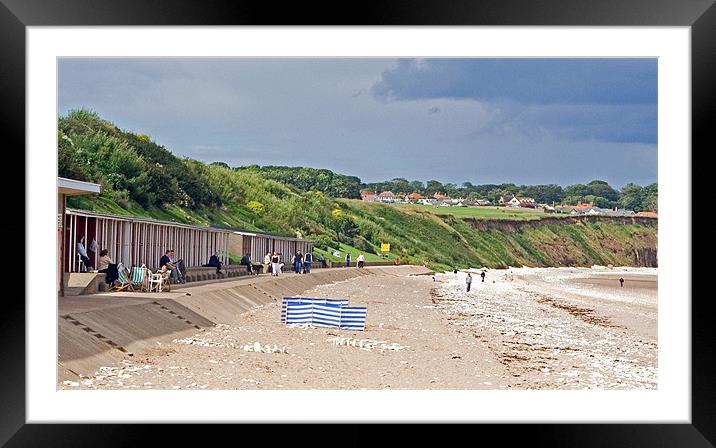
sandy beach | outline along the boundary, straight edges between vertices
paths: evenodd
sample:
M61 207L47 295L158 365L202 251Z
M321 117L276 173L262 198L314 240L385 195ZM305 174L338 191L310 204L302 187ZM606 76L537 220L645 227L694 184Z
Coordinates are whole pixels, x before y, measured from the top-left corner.
M368 309L365 332L284 325L280 321L280 303L274 302L253 309L226 323L168 343L156 342L156 348L119 365L102 367L91 377L58 385L63 389L330 389L588 389L654 389L657 384L657 300L656 269L620 269L524 268L488 271L484 284L475 273L471 292L465 292L464 272L414 276L366 276L320 286L303 294L308 297L348 298L352 305L365 305ZM625 287L619 287L619 277L625 278ZM257 344L265 351L252 351Z

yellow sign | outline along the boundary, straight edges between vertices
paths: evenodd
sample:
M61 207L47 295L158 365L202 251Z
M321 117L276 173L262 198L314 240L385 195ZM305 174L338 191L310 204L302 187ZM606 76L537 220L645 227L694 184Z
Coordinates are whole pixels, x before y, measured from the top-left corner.
M381 252L389 252L390 250L390 244L388 243L382 243L381 246Z

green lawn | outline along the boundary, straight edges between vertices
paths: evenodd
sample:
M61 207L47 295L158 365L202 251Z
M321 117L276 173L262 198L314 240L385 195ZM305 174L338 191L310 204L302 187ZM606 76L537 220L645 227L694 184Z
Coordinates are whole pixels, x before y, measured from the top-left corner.
M546 215L542 209L533 209L521 208L488 206L474 207L442 207L417 204L391 204L392 207L396 207L405 210L413 210L417 211L428 212L439 215L446 215L448 214L460 217L471 217L483 219L515 219L522 220L539 219ZM551 214L548 216L557 216Z
M336 263L340 262L341 263L345 261L345 255L348 251L351 255L351 264L355 263L359 254L363 254L366 262L377 261L392 261L397 257L393 254L389 252L387 257L383 256L383 257L378 256L378 255L359 250L353 247L342 244L341 245L340 249L329 247L329 251L322 250L314 247L314 260L317 260L322 253L326 259ZM334 257L333 252L337 250L340 252L340 257Z

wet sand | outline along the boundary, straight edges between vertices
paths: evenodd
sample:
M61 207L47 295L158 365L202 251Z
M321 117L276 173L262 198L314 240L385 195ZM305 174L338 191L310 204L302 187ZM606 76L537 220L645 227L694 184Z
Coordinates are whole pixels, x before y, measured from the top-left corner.
M233 321L157 347L131 361L123 361L121 365L102 367L92 378L84 378L75 384L59 384L62 389L332 389L589 389L653 389L657 386L656 293L655 271L631 271L603 273L588 269L522 269L513 270L511 280L504 271L489 270L485 284L475 275L471 292L465 292L464 273L437 274L434 282L430 276L397 277L390 275L362 277L314 288L303 296L348 298L352 305L364 305L368 307L366 331L344 331L335 329L286 326L280 322L280 304L273 302L237 316ZM629 275L629 288L605 288L614 275ZM365 347L334 344L337 337L362 340ZM272 354L244 350L256 344L280 349ZM654 287L630 287L639 280Z
M581 278L573 280L577 283L603 288L617 289L627 291L633 289L643 289L653 291L658 291L658 280L656 276L648 275L630 274L618 275L610 274L591 277ZM623 287L620 283L619 278L624 278Z

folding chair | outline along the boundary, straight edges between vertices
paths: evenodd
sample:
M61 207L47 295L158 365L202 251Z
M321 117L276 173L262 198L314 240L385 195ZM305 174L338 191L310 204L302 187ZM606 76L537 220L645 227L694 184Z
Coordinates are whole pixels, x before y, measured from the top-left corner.
M138 267L136 266L132 268L131 277L131 289L134 291L147 291L148 287L148 277L146 273L147 269L145 266Z
M117 279L115 282L115 284L111 290L114 291L133 290L132 285L129 279L127 270L123 264L119 263L117 267L118 275Z
M170 271L166 271L166 273L159 269L155 273L151 273L151 271L148 271L149 277L149 291L154 291L159 292L166 291L170 291L170 287L169 276Z

